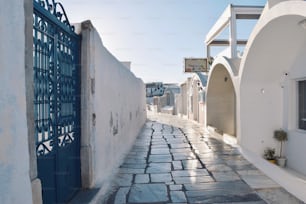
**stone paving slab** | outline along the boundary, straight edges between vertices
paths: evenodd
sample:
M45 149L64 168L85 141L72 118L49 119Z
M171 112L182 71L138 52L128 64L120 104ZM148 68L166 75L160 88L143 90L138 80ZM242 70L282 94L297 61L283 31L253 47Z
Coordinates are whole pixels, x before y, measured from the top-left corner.
M180 149L178 150L182 150L186 152L178 152L174 153L172 152L174 160L191 160L196 159L196 157L193 152L189 151L187 151L184 149Z
M176 185L172 184L174 185L170 185L170 190L173 191L182 191L183 189L183 185Z
M203 167L202 163L198 160L196 159L192 159L194 160L183 160L182 162L184 170L185 169L202 169Z
M144 169L140 169L130 168L120 168L119 173L128 174L139 174L144 173Z
M213 172L212 174L216 181L232 181L241 180L241 179L238 174L232 171L226 171L224 172Z
M271 194L279 195L285 202L295 204L300 204L296 198L292 197L271 180L259 171L239 154L237 148L224 143L205 132L203 128L189 121L171 116L160 115L156 115L148 120L143 131L136 139L135 144L127 155L119 170L113 183L113 191L107 200L106 198L104 204L141 204L154 204L215 203L255 204L276 203L278 197Z
M228 194L226 193L209 191L209 192L206 191L205 193L201 192L186 192L187 198L189 203L219 203L238 202L249 202L260 201L264 202L256 193L244 194Z
M167 173L171 172L171 163L150 163L148 168L146 169L146 173Z
M174 177L173 179L175 182L175 184L190 184L203 183L214 182L214 179L210 176L191 176L187 177Z
M226 190L228 189L232 191L233 192L240 192L244 193L251 192L252 190L246 183L240 180L241 181L235 181L219 182L207 183L195 184L191 185L189 184L185 184L184 186L187 191L202 191L204 192L208 190Z
M134 183L141 184L148 183L150 182L150 178L149 174L136 174Z
M170 191L170 193L171 201L175 203L182 202L187 202L187 200L184 192L182 191Z
M209 176L209 174L207 170L205 169L191 169L189 170L184 170L172 171L171 174L175 177L183 177L200 176Z
M159 173L157 174L150 174L151 180L152 183L156 183L157 182L161 183L164 182L164 183L171 182L173 180L171 174L169 173Z
M173 170L182 170L183 169L182 162L180 161L172 161L172 164Z
M209 164L207 165L206 166L207 170L212 171L222 172L227 171L232 171L234 170L227 165L223 164Z
M129 197L128 202L133 203L161 203L169 201L166 185L162 184L136 184L131 187L131 188Z
M158 154L156 155L150 155L149 158L149 162L162 163L167 163L172 162L172 156L169 154Z

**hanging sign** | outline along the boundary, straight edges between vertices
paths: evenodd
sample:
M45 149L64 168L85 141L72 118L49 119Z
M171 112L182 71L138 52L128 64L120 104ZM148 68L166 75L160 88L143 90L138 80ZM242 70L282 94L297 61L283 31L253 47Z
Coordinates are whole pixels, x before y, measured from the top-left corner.
M206 72L208 71L207 66L207 59L205 58L185 58L184 65L184 71L185 73L200 72Z

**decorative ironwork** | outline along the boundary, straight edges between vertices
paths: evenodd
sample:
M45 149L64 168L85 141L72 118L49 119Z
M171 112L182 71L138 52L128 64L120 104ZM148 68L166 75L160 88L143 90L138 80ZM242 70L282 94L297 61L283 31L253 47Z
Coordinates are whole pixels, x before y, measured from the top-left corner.
M43 8L50 14L54 16L57 20L58 18L58 22L62 22L68 29L74 32L75 31L75 27L72 25L70 23L66 14L65 10L63 6L60 2L56 2L53 0L33 0L34 6L35 7L40 7L40 11Z
M52 22L47 19L43 18L41 14L38 12L33 15L34 20L33 27L33 48L35 95L35 111L37 154L38 156L45 155L54 151L56 147L63 147L74 141L74 131L76 124L73 118L77 118L78 105L76 104L78 92L77 88L78 70L77 56L78 40L76 36L72 36L59 28ZM50 10L54 7L46 0L47 4L39 3L43 6L47 5Z
M36 151L38 162L38 175L42 182L44 203L62 203L69 199L80 185L80 163L79 159L80 155L80 101L79 58L79 45L80 37L74 31L74 27L70 25L62 4L53 1L43 0L33 0L34 9L33 18L33 58L34 80L34 108Z

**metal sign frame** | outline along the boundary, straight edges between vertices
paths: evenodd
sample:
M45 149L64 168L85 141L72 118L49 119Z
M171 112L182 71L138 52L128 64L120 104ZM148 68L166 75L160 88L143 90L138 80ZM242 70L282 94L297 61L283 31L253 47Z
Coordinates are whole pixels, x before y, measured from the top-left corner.
M203 72L207 72L208 70L207 63L207 59L205 58L185 58L184 61L184 72L187 73Z

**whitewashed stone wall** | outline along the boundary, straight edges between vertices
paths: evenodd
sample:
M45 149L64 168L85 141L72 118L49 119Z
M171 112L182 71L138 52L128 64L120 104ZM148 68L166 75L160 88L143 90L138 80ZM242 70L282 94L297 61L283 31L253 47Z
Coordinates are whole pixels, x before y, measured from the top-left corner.
M82 162L82 181L86 183L85 187L100 187L106 184L122 161L124 156L130 149L136 137L140 131L146 119L145 86L141 79L136 78L134 74L129 70L120 62L104 47L101 39L98 33L89 20L82 23L82 120L82 146L81 150Z
M0 21L1 25L0 30L1 41L0 52L0 124L0 202L4 204L19 203L32 203L31 183L29 174L30 170L29 159L27 119L26 98L25 65L25 22L24 1L16 0L0 2Z
M125 154L131 147L146 119L145 98L145 87L143 82L139 79L110 53L103 45L97 31L88 23L84 23L82 51L82 140L81 152L82 160L82 179L83 187L101 187L111 176L122 160ZM0 35L2 40L0 48L0 127L0 200L2 204L23 203L41 203L41 186L37 175L35 151L33 109L33 90L32 37L32 8L33 2L29 0L13 0L8 2L0 4L0 20L1 24Z

